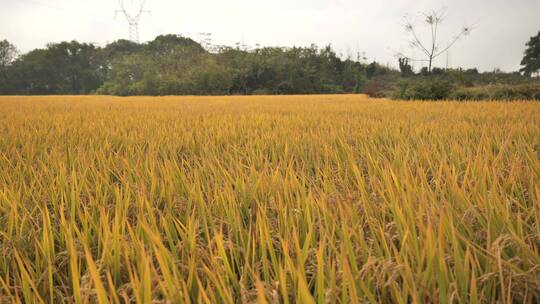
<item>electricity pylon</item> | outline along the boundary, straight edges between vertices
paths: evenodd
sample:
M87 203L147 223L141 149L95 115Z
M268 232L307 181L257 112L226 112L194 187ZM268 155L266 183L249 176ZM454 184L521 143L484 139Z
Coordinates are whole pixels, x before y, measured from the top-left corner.
M119 13L123 14L127 21L129 26L129 40L134 42L139 43L139 37L138 24L143 14L146 13L150 14L150 11L144 10L145 0L140 1L140 5L137 10L134 14L128 11L125 4L123 0L119 0L120 9L115 11L115 18ZM134 0L131 0L133 5Z

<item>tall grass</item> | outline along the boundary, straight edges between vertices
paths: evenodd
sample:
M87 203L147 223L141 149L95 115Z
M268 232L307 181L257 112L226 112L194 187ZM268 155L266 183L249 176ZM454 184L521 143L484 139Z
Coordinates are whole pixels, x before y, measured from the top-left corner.
M504 103L437 103L373 101L361 96L345 96L152 98L72 97L0 97L0 302L37 303L376 303L538 303L540 299L540 104L524 102Z

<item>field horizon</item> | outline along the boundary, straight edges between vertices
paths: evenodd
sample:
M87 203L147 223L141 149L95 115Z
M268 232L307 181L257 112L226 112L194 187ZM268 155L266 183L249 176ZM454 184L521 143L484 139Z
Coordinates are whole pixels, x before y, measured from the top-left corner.
M462 303L538 303L540 299L540 103L528 101L498 102L464 102L394 101L368 98L364 95L281 95L277 96L177 96L155 97L70 96L0 96L0 302L22 303Z

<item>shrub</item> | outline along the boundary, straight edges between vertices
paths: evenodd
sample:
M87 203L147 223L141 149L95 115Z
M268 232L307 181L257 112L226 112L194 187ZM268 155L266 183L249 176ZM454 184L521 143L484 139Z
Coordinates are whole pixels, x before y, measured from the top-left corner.
M413 78L415 79L408 80L397 85L392 95L393 98L398 99L413 100L411 99L424 100L439 100L448 99L454 89L454 84L448 80L440 78Z
M479 87L465 88L461 88L452 93L451 98L457 100L540 100L540 83L527 83L529 84L507 85L491 85Z
M452 93L451 99L458 100L486 100L490 99L489 95L485 91L481 90L476 90L472 88L459 88Z
M376 80L371 80L366 83L366 84L364 88L364 93L371 97L377 98L384 97L385 97L382 86L380 82Z

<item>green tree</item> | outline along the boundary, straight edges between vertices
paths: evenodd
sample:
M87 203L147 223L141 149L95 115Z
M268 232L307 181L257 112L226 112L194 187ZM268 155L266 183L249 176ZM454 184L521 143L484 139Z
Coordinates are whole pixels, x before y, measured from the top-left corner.
M0 43L0 93L8 93L9 84L10 80L8 76L8 69L11 65L18 55L17 48L7 40L2 40Z
M98 49L93 45L73 41L54 44L49 44L46 49L37 49L21 56L18 60L13 63L13 71L17 78L16 85L18 92L28 94L87 94L93 92L102 84L98 74L98 69L95 57Z
M412 67L410 64L410 59L406 57L402 57L398 59L400 72L401 72L403 76L409 76L413 75L413 72Z
M206 51L200 44L189 38L183 37L179 35L160 35L146 45L147 50L154 54L160 55L164 55L178 51L181 48L190 48L201 53Z
M540 32L535 36L530 38L529 42L526 43L527 48L520 64L524 67L520 71L525 75L529 77L535 74L540 76Z
M154 83L158 82L155 78L155 73L152 71L154 66L148 57L141 53L138 53L119 57L112 62L112 65L108 80L102 85L97 93L123 96L136 95L145 95L144 89L150 81Z
M98 88L100 84L95 59L97 51L96 47L92 44L80 43L76 41L64 42L57 44L52 44L48 46L49 59L52 64L57 64L56 69L59 74L62 91L72 94L86 94L91 92Z
M118 95L172 95L195 94L204 94L212 91L212 86L207 87L208 92L204 92L204 87L201 83L212 77L216 76L215 71L208 63L209 54L195 42L189 39L174 35L158 36L155 40L143 46L142 50L127 54L125 53L108 60L111 62L105 83L100 88L99 93Z
M389 68L385 67L378 63L378 62L375 61L366 66L366 75L368 79L371 79L375 77L387 74L390 70Z
M98 68L98 72L102 82L106 81L109 77L112 67L113 61L121 57L138 53L142 52L144 49L144 45L134 42L127 40L120 40L116 41L109 44L103 48L99 49L96 55L95 61Z

